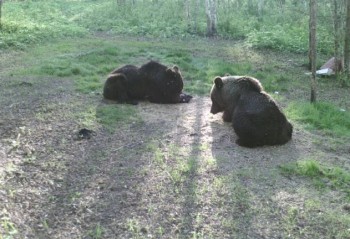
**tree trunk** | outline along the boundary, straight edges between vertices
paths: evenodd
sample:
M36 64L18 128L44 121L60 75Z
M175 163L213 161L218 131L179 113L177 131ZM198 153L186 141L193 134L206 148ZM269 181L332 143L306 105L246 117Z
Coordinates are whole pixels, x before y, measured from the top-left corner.
M258 5L258 12L259 18L262 18L263 17L264 7L265 3L264 5L264 0L259 0Z
M212 37L210 36L214 36L217 32L217 28L216 27L217 23L216 6L215 0L207 0L205 1L206 5L207 24L207 36Z
M190 12L190 1L188 0L184 0L185 14L185 16L189 24L187 25L190 25L190 17L191 19Z
M190 1L189 0L185 0L185 16L188 21L190 18Z
M254 13L253 8L254 10L254 5L252 0L248 0L247 5L248 10L250 13Z
M198 17L197 19L198 14L198 10L200 6L200 1L202 0L196 0L196 4L195 2L196 6L195 7L196 11L195 9L193 17L194 19L194 30L197 34L198 32L198 19L197 21Z
M2 27L2 0L0 0L0 30Z
M280 0L279 3L280 9L282 13L284 12L285 4L285 0Z
M345 32L344 51L344 65L346 77L347 82L349 82L350 78L350 58L349 60L350 54L350 0L348 0L346 6L346 23ZM342 84L345 85L345 81L343 81Z
M310 34L310 42L309 44L310 48L309 53L310 51L311 69L311 73L312 71L311 78L311 96L310 100L312 104L316 102L316 92L317 88L316 75L316 43L317 45L316 36L316 23L317 25L316 19L317 5L316 0L310 0L310 25L309 23L310 29L309 28Z
M338 79L339 71L343 70L341 68L341 64L340 47L340 41L341 37L340 32L340 18L339 9L338 0L333 0L333 8L334 28L334 48L335 68L335 73Z

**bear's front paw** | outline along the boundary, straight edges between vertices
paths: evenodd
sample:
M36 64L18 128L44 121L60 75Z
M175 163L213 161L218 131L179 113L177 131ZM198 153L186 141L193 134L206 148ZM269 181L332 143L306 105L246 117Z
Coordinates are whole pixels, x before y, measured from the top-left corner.
M178 102L183 103L188 103L193 97L193 96L183 93L181 93L180 96L180 101Z

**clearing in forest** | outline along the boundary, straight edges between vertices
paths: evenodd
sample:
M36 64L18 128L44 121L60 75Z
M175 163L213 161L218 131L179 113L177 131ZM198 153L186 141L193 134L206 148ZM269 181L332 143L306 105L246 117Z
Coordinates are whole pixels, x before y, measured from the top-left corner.
M56 43L26 52L9 52L0 56L0 116L0 238L252 238L350 238L350 207L349 203L350 163L349 159L350 145L347 137L336 137L323 131L309 128L294 119L293 140L279 147L242 148L235 144L236 136L230 124L222 122L221 115L209 114L211 102L208 94L212 79L202 79L203 75L191 75L193 68L210 70L211 63L203 59L227 62L221 71L230 70L227 66L249 60L252 67L244 68L251 76L267 69L280 71L294 80L279 82L261 82L271 90L285 85L282 91L270 91L285 111L292 102L302 99L308 100L309 88L299 56L287 56L289 60L282 61L286 56L271 52L258 52L243 46L236 42L204 40L200 42L170 42L165 43L97 36L81 42ZM196 96L187 104L166 105L143 102L135 106L102 101L101 91L108 71L123 64L139 64L148 59L156 59L180 65L185 78L185 89ZM349 110L349 96L346 89L341 89L323 79L320 85L320 98L334 101ZM90 70L101 70L87 64L93 54L95 62L110 60L99 76L90 77ZM79 139L76 134L83 127L94 131L90 139ZM220 72L209 72L209 76Z

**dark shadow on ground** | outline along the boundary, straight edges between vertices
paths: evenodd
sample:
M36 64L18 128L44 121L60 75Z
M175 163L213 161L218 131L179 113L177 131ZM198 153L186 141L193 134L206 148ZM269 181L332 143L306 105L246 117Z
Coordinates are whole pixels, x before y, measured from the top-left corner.
M300 160L302 156L299 151L298 140L293 139L285 145L279 146L267 146L255 148L247 148L239 146L235 143L237 136L232 127L231 123L224 123L219 114L210 124L212 131L213 142L211 146L212 154L217 163L218 170L218 174L226 180L228 191L224 201L229 203L227 207L229 211L226 218L229 222L229 230L232 238L284 238L289 234L285 231L285 208L282 209L278 199L281 194L295 194L297 184L282 176L279 170L279 166ZM298 137L299 132L294 132L294 138Z

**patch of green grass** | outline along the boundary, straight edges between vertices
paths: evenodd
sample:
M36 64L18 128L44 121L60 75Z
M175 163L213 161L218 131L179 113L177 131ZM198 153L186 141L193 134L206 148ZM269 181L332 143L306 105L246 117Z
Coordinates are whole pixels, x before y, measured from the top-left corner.
M322 202L311 200L311 205L309 200L305 202L305 206L302 210L299 206L286 206L286 212L283 216L281 221L285 236L282 238L333 238L338 239L349 238L350 234L349 228L350 222L350 217L347 213L343 213L338 211L334 211L327 205L321 206Z
M116 47L110 42L98 42L90 39L78 41L74 40L62 42L41 47L37 47L29 51L22 56L27 63L27 68L12 71L12 75L34 75L45 76L47 75L61 77L86 77L94 75L105 75L114 68L121 62L120 58L127 59L125 52Z
M296 174L304 176L313 177L320 177L324 175L319 163L317 161L313 160L305 160L303 161L299 161L296 163L288 164L281 167L282 172L288 174Z
M265 91L269 92L282 91L287 91L289 86L289 82L291 82L291 79L286 75L273 72L265 71L261 71L254 74L254 77L260 80L263 86Z
M113 104L109 105L105 105L97 108L96 111L96 115L97 121L107 128L110 132L114 132L117 128L118 127L118 123L127 122L136 122L141 120L141 119L133 105L119 104Z
M208 63L208 69L207 74L210 78L214 78L216 76L222 76L226 74L233 75L247 75L252 69L252 65L248 63L233 64L222 60L210 60Z
M89 106L85 107L82 105L80 105L78 106L80 110L73 113L72 114L72 118L76 120L79 124L81 126L85 128L92 129L94 129L96 126L97 117L96 116L96 106Z
M89 231L88 233L91 238L95 239L99 239L103 237L103 232L104 234L103 228L100 224L99 222L94 229Z
M104 44L101 44L99 48L93 50L85 49L77 49L72 48L70 54L57 55L55 58L47 59L47 61L41 63L37 69L33 68L33 73L40 75L52 75L60 77L71 77L80 76L85 77L93 75L104 75L108 73L120 62L120 58L127 59L127 58L124 54L120 55L118 48L113 47L111 48L108 43Z
M316 186L321 189L323 188L330 187L331 189L340 190L346 193L348 200L350 200L350 172L338 167L327 166L320 163L314 160L306 159L308 160L303 160L288 164L280 166L282 173L286 175L295 175L304 176L312 179L315 185Z
M71 18L76 14L75 7L79 1L74 1L75 3L64 1L60 2L56 1L8 1L3 4L2 15L2 26L0 29L0 48L15 48L23 49L27 46L33 44L42 43L54 39L69 37L82 37L88 32L87 29L75 23ZM85 8L81 8L80 11Z
M289 119L301 122L314 129L319 129L332 134L339 136L343 136L350 137L350 113L342 110L331 104L323 102L319 102L314 104L311 104L307 102L294 102L289 104L285 111Z
M50 76L63 77L74 81L76 89L83 93L89 93L98 91L102 91L103 81L108 73L115 68L124 64L129 64L130 58L135 54L137 54L138 48L134 48L132 44L128 44L123 51L111 41L99 41L88 39L79 41L73 40L48 45L43 47L37 47L23 54L24 61L28 62L27 67L20 69L14 69L9 75L24 76L22 75Z
M140 238L140 235L142 230L142 226L141 226L139 221L137 219L129 218L131 219L127 219L126 226L129 232L132 233L134 239L135 238Z
M9 213L7 212L5 208L2 212L2 215L0 219L0 238L9 239L16 238L16 236L18 233L18 231L15 224L12 222L11 221L7 214Z
M81 77L75 79L75 85L77 90L83 93L99 92L102 91L101 85L102 87L101 78L102 77L95 75L91 75L93 76Z

